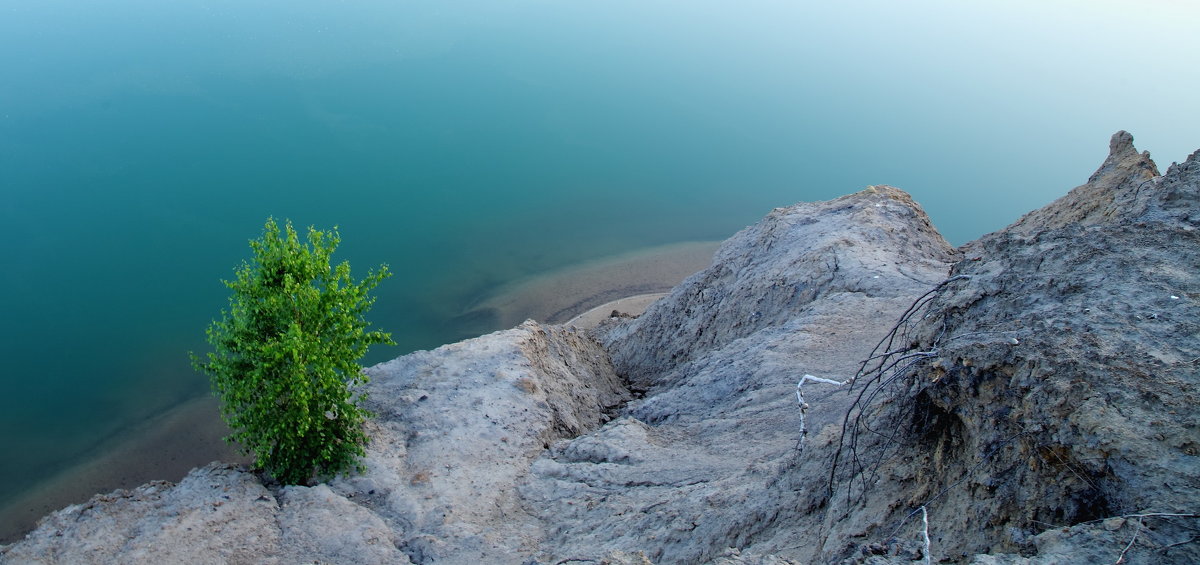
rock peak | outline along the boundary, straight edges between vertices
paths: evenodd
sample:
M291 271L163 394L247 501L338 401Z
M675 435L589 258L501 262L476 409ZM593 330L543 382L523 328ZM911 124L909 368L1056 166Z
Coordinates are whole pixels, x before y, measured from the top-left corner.
M1121 129L1110 138L1110 153L1085 184L1072 189L1069 193L1048 205L1027 214L1010 226L996 233L1027 235L1071 225L1085 226L1114 221L1116 215L1127 213L1134 208L1125 200L1133 198L1144 183L1159 176L1157 166L1151 158L1149 152L1139 153L1133 143L1133 135Z
M1124 130L1120 130L1113 134L1110 140L1110 157L1118 154L1130 152L1137 153L1133 143L1134 139L1132 134Z
M1127 131L1119 130L1110 139L1110 153L1098 169L1089 179L1088 184L1093 185L1103 185L1110 190L1115 189L1121 184L1136 177L1140 180L1156 176L1160 174L1148 151L1139 153L1134 144L1134 136Z
M933 226L923 209L905 192L892 186L878 185L828 201L802 203L774 210L762 221L739 232L722 245L709 268L690 277L638 319L609 334L606 339L616 368L638 388L649 388L671 370L707 351L718 349L758 331L794 319L825 296L848 293L882 299L922 291L942 279L955 253ZM704 315L685 316L685 311Z

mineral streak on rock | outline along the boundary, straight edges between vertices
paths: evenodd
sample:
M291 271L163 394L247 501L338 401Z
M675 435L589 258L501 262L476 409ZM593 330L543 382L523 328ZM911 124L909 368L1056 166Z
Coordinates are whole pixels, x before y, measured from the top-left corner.
M724 564L969 562L983 564L1116 562L1131 563L1200 563L1200 473L1200 305L1200 151L1160 176L1153 162L1119 131L1104 163L1086 184L1006 228L955 250L949 247L906 193L882 185L831 201L783 207L725 242L710 267L690 277L637 319L613 318L592 332L532 323L370 367L367 472L314 485L281 488L242 468L217 463L194 471L177 485L161 482L104 495L48 515L24 541L0 548L2 563L709 563ZM800 446L796 382L806 373L839 382L859 373L860 363L894 326L902 331L878 353L909 359L872 382L870 370L850 389L817 383L806 389L808 436ZM936 288L920 306L897 326L915 300Z

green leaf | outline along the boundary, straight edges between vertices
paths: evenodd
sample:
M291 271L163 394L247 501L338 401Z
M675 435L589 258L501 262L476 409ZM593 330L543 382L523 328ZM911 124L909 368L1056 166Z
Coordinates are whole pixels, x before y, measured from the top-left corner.
M288 221L282 230L273 219L267 219L261 238L250 241L254 259L240 264L233 280L221 281L232 291L229 308L205 332L213 351L202 357L189 353L194 368L209 374L214 392L222 401L222 417L234 431L229 438L254 455L256 463L285 484L303 484L315 475L324 477L362 468L356 458L363 456L367 437L361 426L368 413L357 406L348 387L367 382L358 361L370 345L394 343L386 332L369 330L364 316L374 299L367 295L382 280L392 275L385 264L358 283L351 278L348 261L331 268L330 260L340 240L338 233L309 228L305 244Z

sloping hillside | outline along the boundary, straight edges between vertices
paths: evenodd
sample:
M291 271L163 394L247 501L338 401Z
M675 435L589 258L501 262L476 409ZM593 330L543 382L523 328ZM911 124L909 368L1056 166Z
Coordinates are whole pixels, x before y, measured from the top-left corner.
M527 322L513 329L410 355L371 368L368 471L309 487L280 487L243 468L218 463L194 471L179 484L155 483L98 497L47 516L26 540L0 548L3 563L717 563L721 564L966 562L985 563L1200 563L1200 458L1200 152L1162 175L1122 131L1113 138L1109 157L1088 183L1005 229L955 250L946 244L917 204L896 188L878 186L831 201L782 207L725 242L709 267L686 280L637 319L614 317L592 331Z

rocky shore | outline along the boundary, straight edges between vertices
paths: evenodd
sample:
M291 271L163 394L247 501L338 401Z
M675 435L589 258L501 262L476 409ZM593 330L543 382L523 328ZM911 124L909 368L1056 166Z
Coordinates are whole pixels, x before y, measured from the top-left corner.
M685 280L638 317L611 317L592 329L532 323L371 366L368 471L308 487L281 487L238 465L217 463L193 471L178 484L160 482L106 494L50 514L23 541L0 547L2 563L702 563L733 564L938 562L1000 564L1200 562L1200 172L1200 151L1161 175L1148 154L1137 152L1128 133L1113 136L1108 157L1087 183L1005 229L955 249L943 240L919 206L901 190L880 185L836 200L779 208L722 244L709 267Z

